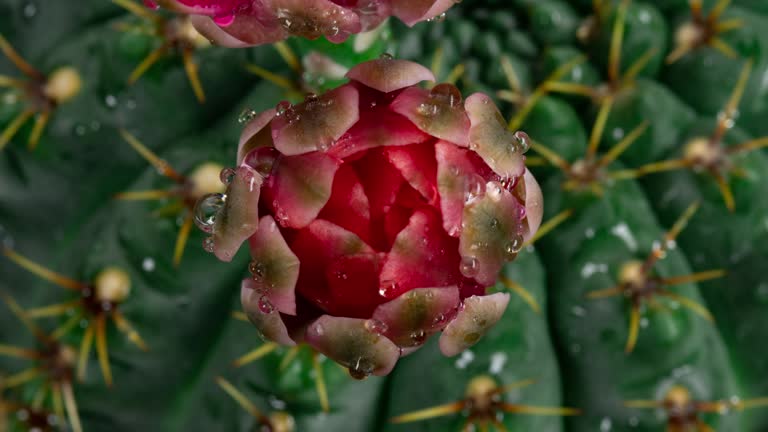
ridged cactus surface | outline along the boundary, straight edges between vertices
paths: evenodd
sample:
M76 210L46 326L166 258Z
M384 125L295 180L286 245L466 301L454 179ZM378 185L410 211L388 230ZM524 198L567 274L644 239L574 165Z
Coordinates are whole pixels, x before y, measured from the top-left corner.
M762 346L768 333L768 137L768 6L761 0L591 0L333 1L356 12L339 17L327 1L311 1L303 16L286 0L273 18L282 30L245 37L240 18L258 13L233 0L189 18L191 0L158 2L108 1L0 0L0 297L0 430L149 431L486 431L585 432L589 431L756 432L768 430L768 356ZM397 317L384 324L374 310L408 290L430 284L456 291L445 314L430 306L433 296L414 294L401 316L430 323L409 328ZM387 207L372 202L365 219L355 187L387 190L393 178L404 179ZM532 178L521 162L540 183L544 203L542 228L530 230ZM394 280L366 292L371 273L383 270L400 243ZM293 308L272 298L287 273L299 279ZM487 299L510 299L502 316L462 313ZM508 139L511 152L489 154L487 143ZM357 65L399 64L414 61L403 69L360 70ZM471 250L461 233L479 233L487 236ZM335 321L312 321L325 314L348 318L335 334ZM344 278L327 293L314 278ZM352 91L360 107L357 118L344 109ZM327 166L353 180L347 192ZM313 225L315 218L332 220L345 229ZM264 290L262 285L276 268L282 277ZM497 214L500 199L516 212ZM488 244L510 249L504 260ZM404 173L398 177L381 168L384 163ZM308 151L296 137L313 136ZM266 185L253 197L253 178ZM361 238L376 251L362 254ZM360 219L381 230L363 231ZM474 182L454 184L467 173Z

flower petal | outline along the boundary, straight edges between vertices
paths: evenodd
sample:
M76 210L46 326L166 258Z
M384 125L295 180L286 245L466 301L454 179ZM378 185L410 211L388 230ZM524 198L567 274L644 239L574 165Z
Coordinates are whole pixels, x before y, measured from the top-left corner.
M482 296L473 296L466 299L455 318L445 328L439 340L441 352L447 356L455 356L478 342L484 334L500 320L508 304L510 297L509 293L497 293L492 295Z
M272 135L276 148L286 155L296 155L319 150L323 151L327 150L359 120L359 97L358 92L352 85L345 85L319 96L313 97L297 105L278 109L277 115L272 122Z
M328 152L340 158L345 158L365 150L376 147L383 147L400 146L424 142L431 137L415 127L411 121L400 115L392 112L386 107L375 107L358 121L351 129L340 138Z
M207 29L208 27L199 28L198 31L207 36L203 31L209 31L211 35L219 37L213 41L226 47L254 46L274 43L286 39L289 35L270 11L261 11L264 16L249 14L238 14L234 16L234 20L225 27L220 27L222 31L228 34L231 39L238 41L235 46L228 43L229 39L221 37L218 33L214 33ZM219 25L214 22L213 25Z
M425 198L430 205L435 205L439 199L437 191L437 165L434 150L434 146L430 144L416 144L407 146L386 149L386 153L389 160L401 173L407 182Z
M329 221L343 228L353 232L366 242L370 241L371 233L370 220L371 222L370 205L363 186L353 168L347 164L343 164L336 173L333 182L332 192L329 200L318 216L318 218Z
M237 164L240 165L248 153L253 149L273 145L271 133L271 128L267 127L274 117L276 113L276 109L270 109L261 113L250 121L243 130L240 136L237 154Z
M412 26L416 23L430 19L442 14L457 2L456 0L391 0L393 15L397 17L407 25Z
M264 300L265 296L258 289L258 285L251 279L247 279L242 282L241 293L241 299L243 310L260 333L263 339L275 342L283 345L292 346L296 344L290 337L286 326L277 310L271 307L268 300Z
M226 199L223 206L216 215L213 228L213 251L217 258L227 262L231 261L243 242L256 232L259 224L258 211L258 205L263 177L247 165L241 165L236 170L231 182L226 190Z
M334 360L350 370L350 374L356 378L363 378L372 374L381 376L386 375L393 369L399 357L399 348L387 338L366 328L366 320L360 319L337 317L324 315L311 324L306 333L306 339L308 343L321 353Z
M267 7L274 13L281 27L290 34L309 39L316 39L324 35L329 41L337 43L342 42L352 34L356 34L362 31L362 27L359 16L351 10L341 6L329 0L262 0Z
M346 75L346 77L381 92L387 93L418 84L423 81L435 81L435 77L430 70L419 64L411 61L386 58L381 58L361 63L351 69Z
M543 195L540 186L530 171L527 168L522 181L518 183L518 187L524 189L523 195L524 199L526 211L526 222L527 228L524 233L525 241L534 236L540 227L543 217Z
M379 295L379 275L381 268L381 259L378 254L369 253L367 254L346 255L338 258L327 267L325 276L328 287L329 300L326 309L328 313L337 316L344 316L358 318L370 318L375 308L387 300Z
M433 209L425 207L415 211L411 217L408 226L399 233L385 262L380 278L380 282L383 295L387 298L392 299L411 289L423 287L440 287L456 285L462 279L459 270L458 240L445 234L440 218Z
M295 290L299 272L299 261L295 254L291 251L277 225L271 216L264 216L260 221L258 231L251 237L249 242L252 260L250 267L256 287L264 293L275 307L281 312L288 314L295 315L296 311L296 303Z
M242 48L250 45L246 42L241 40L229 33L217 24L214 21L211 17L200 15L192 15L190 18L192 24L199 33L214 44L220 46L230 48Z
M301 262L301 268L297 285L297 290L303 297L328 313L333 313L326 309L330 307L333 296L326 277L328 268L336 261L345 256L375 254L374 250L353 233L325 220L317 219L308 226L297 233L290 246Z
M509 178L522 176L524 172L524 149L520 142L512 132L508 130L505 122L498 109L488 95L476 93L465 100L465 108L471 122L469 136L470 148L476 151L483 159L499 176Z
M250 0L154 0L161 6L168 9L183 13L212 16L219 16L233 13L238 10L248 7L253 2Z
M334 175L342 162L321 152L314 152L306 154L279 158L275 163L272 173L268 178L264 190L264 203L269 207L281 226L295 228L302 228L308 225L317 217L321 210L328 202L331 196Z
M462 231L460 237L459 251L462 257L461 267L463 275L475 279L481 284L488 286L494 283L503 264L513 259L522 247L524 240L523 236L524 230L521 220L526 210L509 191L496 182L488 182L485 186L485 193L465 205L462 218Z
M435 146L435 152L437 163L437 186L440 197L440 207L442 212L443 226L447 233L454 237L458 237L461 231L461 224L465 202L481 192L486 181L492 177L493 173L476 153L441 140Z
M382 329L384 335L401 347L410 347L422 345L429 336L445 327L449 319L459 305L459 289L455 286L436 288L417 288L403 294L393 300L379 306L373 314L372 321L376 325L383 323Z
M459 90L450 84L440 84L430 91L415 87L408 88L400 93L390 106L393 111L406 117L424 132L441 139L452 142L463 147L469 146L470 119L461 104L462 100Z

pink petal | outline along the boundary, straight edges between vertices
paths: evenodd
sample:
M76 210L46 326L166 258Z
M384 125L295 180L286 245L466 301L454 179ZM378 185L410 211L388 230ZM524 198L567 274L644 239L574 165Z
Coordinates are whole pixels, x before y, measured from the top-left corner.
M510 178L522 176L525 169L524 163L525 159L523 154L525 150L513 132L509 131L505 122L498 109L490 98L486 94L476 93L466 99L465 108L471 122L469 137L471 149L475 150L492 169L501 177Z
M314 40L324 35L330 41L336 43L342 42L347 39L349 35L358 33L362 31L361 19L356 13L329 0L262 0L267 7L273 12L283 29L292 35Z
M216 45L229 48L241 48L249 46L249 44L235 37L215 23L213 19L207 16L199 15L192 15L190 18L192 24L199 33L207 39Z
M455 4L457 0L391 0L393 15L397 17L407 25L412 26L416 23L430 19L442 14Z
M243 242L256 232L259 224L258 211L258 205L263 177L247 165L240 165L226 191L226 199L224 205L216 215L213 230L213 251L217 258L227 262L231 261Z
M268 178L264 190L264 201L276 216L276 220L281 226L295 228L302 228L308 225L317 217L321 210L328 202L331 196L334 175L342 162L320 151L296 156L282 157L276 161L272 173Z
M290 337L286 326L282 319L280 314L270 303L262 293L258 291L258 285L251 279L247 279L242 282L241 293L241 302L244 311L259 332L263 339L289 346L295 345L295 342Z
M299 259L301 266L296 290L305 298L321 309L329 313L334 306L331 303L334 297L327 282L327 269L336 261L346 256L375 254L374 250L353 233L342 228L330 222L319 219L314 221L307 227L298 232L290 245L291 249Z
M462 106L461 94L457 88L449 84L442 84L435 87L430 91L415 87L409 88L400 93L390 106L392 110L406 117L423 131L440 139L452 142L466 148L469 144L470 119Z
M372 323L383 323L382 329L384 335L401 347L410 347L422 345L429 336L445 327L449 319L459 305L459 289L455 286L436 288L418 288L407 292L393 300L379 306L373 314Z
M389 160L401 173L407 182L424 197L429 204L434 205L437 203L439 197L437 191L437 163L435 158L434 147L432 144L416 144L407 146L387 149L386 153Z
M399 233L387 257L380 278L381 289L385 298L392 299L411 289L423 287L442 287L455 285L462 279L459 269L458 240L445 234L440 218L434 210L425 207L415 211L411 217L408 226Z
M496 182L488 182L485 186L485 193L465 205L462 218L462 231L460 237L459 251L462 257L461 268L464 276L475 279L481 284L487 286L494 284L503 264L514 259L521 248L524 240L522 219L525 213L524 208L511 193Z
M358 93L354 86L346 85L319 96L308 99L304 102L294 106L278 109L277 115L272 122L272 135L276 148L286 155L296 155L311 152L317 150L325 151L331 148L339 138L351 128L359 120Z
M345 76L350 79L381 92L387 93L418 84L423 81L435 81L435 77L430 70L417 63L405 60L401 60L386 58L381 58L359 64L351 69Z
M271 133L271 128L267 127L276 114L276 109L270 109L261 113L250 121L243 130L240 136L237 154L237 164L240 165L247 154L253 149L273 145Z
M376 147L383 147L400 146L424 142L431 137L418 129L407 118L392 112L384 106L377 106L365 113L355 125L340 138L328 152L340 158L345 158L365 150Z
M524 237L526 241L535 235L541 224L543 216L543 195L540 186L528 169L526 169L523 180L518 187L524 188L524 199L526 211L526 222L527 228L524 233Z
M463 306L459 308L457 316L448 324L439 340L441 352L446 356L455 356L478 342L487 331L493 327L501 318L508 304L510 297L508 293L498 293L487 296L473 296L464 300Z
M229 35L229 39L223 37L218 33L209 33L217 38L213 41L226 47L254 46L274 43L286 39L289 35L270 11L260 11L264 16L248 14L238 14L234 16L234 20L227 26L222 28L222 31ZM232 40L236 40L236 46L228 42ZM213 25L219 25L214 22Z
M217 16L231 14L242 9L247 9L253 3L252 0L152 0L160 5L168 9L183 13L212 16Z
M249 240L252 261L250 267L256 287L264 293L275 307L281 312L292 315L296 315L296 303L295 290L299 272L299 261L295 254L291 251L273 218L269 216L264 216L259 223L259 229Z
M338 258L329 265L326 270L326 279L328 286L329 300L326 309L331 315L358 318L370 318L376 307L386 300L379 295L379 275L381 268L381 259L378 254L368 254L346 255Z
M481 193L487 180L492 178L493 173L475 153L467 149L461 148L451 143L440 141L435 146L435 152L437 163L437 186L440 197L440 204L443 220L443 226L447 233L454 237L458 237L461 231L461 224L465 202L475 196Z
M360 319L335 317L325 315L317 319L306 331L306 341L318 351L349 369L352 376L361 379L372 374L381 376L386 375L393 369L399 357L399 348L387 338L366 328L366 320Z
M373 150L366 153L365 156L353 163L356 172L363 186L369 202L371 217L371 244L381 250L389 250L388 243L383 235L385 216L391 209L402 186L405 182L401 174L387 159L383 152L379 150Z
M371 223L370 205L363 186L351 165L345 164L335 174L332 191L330 199L317 217L326 220L355 233L366 242L370 241Z

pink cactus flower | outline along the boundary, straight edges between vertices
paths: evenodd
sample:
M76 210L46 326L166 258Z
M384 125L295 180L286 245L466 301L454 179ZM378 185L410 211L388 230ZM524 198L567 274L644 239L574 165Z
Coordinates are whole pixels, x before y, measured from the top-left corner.
M240 47L267 44L283 40L292 35L313 39L323 36L333 42L342 42L350 35L371 30L379 25L389 16L396 16L410 26L422 21L441 15L458 0L144 0L149 7L161 6L182 13L194 15L193 22L198 31L219 45L230 47Z
M416 85L423 81L435 81L431 71L413 62L384 58L357 65L347 75L351 82L322 95L311 95L297 106L284 102L252 119L244 129L239 144L236 170L225 170L222 177L229 186L225 196L211 196L202 201L201 227L212 234L206 246L222 260L230 261L243 242L249 239L252 277L242 282L242 306L265 339L287 345L305 343L348 368L354 377L389 374L399 357L419 348L429 336L442 331L438 345L445 355L455 355L474 344L500 319L510 298L507 293L486 294L486 287L493 285L503 264L515 258L526 239L534 235L541 222L543 204L540 187L524 165L528 136L521 132L511 133L490 97L477 93L464 100L456 87L444 83L427 90Z

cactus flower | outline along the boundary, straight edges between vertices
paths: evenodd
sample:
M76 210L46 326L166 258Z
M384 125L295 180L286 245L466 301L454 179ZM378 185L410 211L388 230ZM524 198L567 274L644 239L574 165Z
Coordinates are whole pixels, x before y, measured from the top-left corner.
M178 12L194 15L193 21L198 31L219 45L230 47L239 47L267 44L284 40L291 35L313 39L323 36L333 42L342 42L350 35L374 29L390 16L395 16L410 25L439 16L452 6L458 0L244 0L144 0L147 5L154 7L159 5Z
M430 335L441 332L440 347L445 355L455 355L477 342L501 317L509 300L508 293L485 294L505 262L512 260L541 224L542 192L524 164L529 139L523 132L510 133L493 101L484 94L474 94L464 100L456 87L444 83L427 90L416 85L423 81L435 81L431 71L415 63L383 57L352 68L347 75L351 82L321 95L310 95L297 106L285 102L252 118L241 135L237 158L238 168L224 170L221 180L228 184L227 193L208 196L199 202L197 223L211 235L205 246L221 259L229 262L245 240L249 240L252 276L242 283L242 306L265 339L287 345L305 343L350 369L352 376L383 375L391 371L398 358L421 346Z

